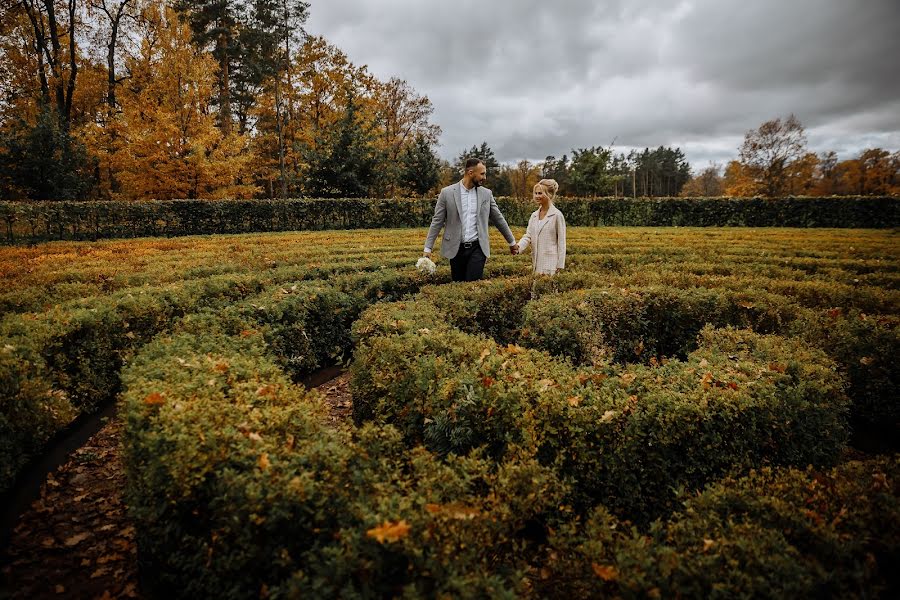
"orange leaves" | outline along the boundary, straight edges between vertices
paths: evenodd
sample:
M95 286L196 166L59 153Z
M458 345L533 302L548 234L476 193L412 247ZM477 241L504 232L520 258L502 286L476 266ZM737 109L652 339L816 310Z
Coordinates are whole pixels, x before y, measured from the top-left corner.
M278 389L277 386L271 384L267 384L260 387L256 391L256 395L262 397L276 397Z
M579 406L582 400L581 396L572 396L568 398L567 399L568 404L573 407L575 407Z
M267 453L262 453L259 457L257 463L259 468L264 471L269 469L271 465L271 462L269 458Z
M373 528L366 531L367 536L373 538L382 544L396 542L408 536L410 532L410 527L404 519L396 522L385 521L379 526Z
M769 367L770 370L779 373L785 373L786 369L785 365L775 362L770 362Z
M597 577L605 581L614 581L618 579L618 571L614 566L608 565L601 565L597 563L592 563L592 570Z
M159 406L165 403L165 399L162 393L157 392L153 392L144 397L143 404L151 406Z
M711 372L707 371L701 379L701 384L704 389L708 389L713 387L720 388L725 388L733 390L737 390L738 386L736 382L728 382L716 379Z
M482 378L482 383L485 388L487 388L491 387L494 383L494 379L488 376L486 376Z
M541 391L545 391L552 388L557 387L559 384L551 379L546 379L546 378L539 381L541 387Z
M481 515L481 511L476 508L468 506L458 502L443 504L445 505L430 503L425 505L426 511L434 515L440 515L457 520L471 520Z
M603 381L608 378L608 375L604 373L593 373L589 375L587 374L580 374L578 377L580 385L584 385L590 381L595 384L599 384Z

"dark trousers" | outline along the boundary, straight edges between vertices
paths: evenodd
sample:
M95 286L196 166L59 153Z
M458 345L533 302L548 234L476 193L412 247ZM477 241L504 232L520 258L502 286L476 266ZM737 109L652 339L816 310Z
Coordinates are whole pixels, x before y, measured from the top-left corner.
M475 281L481 279L486 261L486 257L481 249L478 240L470 243L461 243L457 255L449 261L451 268L452 281Z

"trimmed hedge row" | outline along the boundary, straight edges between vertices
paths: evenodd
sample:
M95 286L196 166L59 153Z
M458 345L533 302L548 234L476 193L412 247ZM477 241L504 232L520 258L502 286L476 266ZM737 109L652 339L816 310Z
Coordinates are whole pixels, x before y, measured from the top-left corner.
M297 378L350 353L349 326L365 306L381 297L391 299L416 291L423 283L440 281L449 275L442 270L426 280L413 271L377 270L333 277L333 286L310 281L291 283L278 279L296 274L298 268L286 268L276 274L220 275L161 287L123 290L106 297L71 302L42 313L9 315L0 322L0 372L3 376L0 396L0 491L5 491L28 460L80 413L89 413L115 396L119 389L119 370L138 348L186 314L210 310L224 321L228 318L243 323L252 315L256 327L262 330L290 373ZM318 270L300 269L307 275L319 274Z
M538 597L707 598L862 598L894 597L900 583L900 460L896 456L844 463L829 471L764 468L741 478L727 478L710 486L700 496L684 497L684 508L665 522L656 522L647 533L640 533L599 507L585 523L577 519L560 522L552 531L535 592Z
M637 533L606 545L581 523L581 512L606 499L614 512L642 523L679 505L678 488L688 492L718 476L766 464L833 464L845 438L841 384L824 355L795 341L741 331L705 328L697 349L684 361L674 360L657 367L576 369L543 353L466 334L453 325L465 320L468 287L485 302L500 301L528 288L524 280L427 288L417 300L372 305L352 327L358 347L353 387L370 391L355 408L361 420L392 410L398 427L368 423L355 430L325 427L315 394L302 392L290 380L284 355L292 337L320 327L337 327L372 299L397 297L415 288L417 282L385 274L385 282L351 277L272 288L226 309L186 315L174 330L145 346L123 372L129 500L136 519L142 568L160 584L159 595L242 597L253 595L334 597L437 596L482 597L541 596L586 590L625 581L618 594L654 595L656 587L691 597L719 583L714 572L692 584L681 579L640 589L642 566L666 560ZM839 568L859 557L862 544L835 558L834 547L812 544L767 561L750 562L744 573L759 587L781 574L799 572L814 560ZM882 535L867 523L892 516L898 493L894 487L883 502L872 505L870 521L852 520L843 532ZM752 531L735 543L736 551L762 557L785 548ZM310 362L332 342L323 336L311 336L302 351ZM650 535L690 517L690 509L649 525ZM709 567L702 557L686 552L683 573ZM584 552L593 547L625 558L621 564ZM490 311L473 323L495 327L503 321ZM852 581L878 589L879 577L867 576ZM629 525L609 518L603 523L626 533ZM765 487L748 485L759 499ZM375 291L393 281L393 292ZM623 576L626 564L640 565Z
M87 239L300 230L418 227L428 226L433 212L434 199L346 199L190 200L123 202L0 202L0 217L5 223L5 243L20 243L68 239ZM751 198L560 198L558 204L570 225L589 226L702 226L887 228L900 226L900 199L888 197L787 197L775 199ZM525 226L533 207L531 202L499 197L498 204L511 225Z
M40 451L53 435L69 424L77 414L93 412L97 407L111 400L119 390L119 372L125 360L157 333L167 328L174 318L205 306L224 306L244 296L259 285L250 278L216 277L208 280L133 293L121 292L109 297L74 303L37 314L10 315L0 323L0 337L4 346L0 359L3 376L0 392L0 437L5 441L0 447L0 490L5 491L31 456Z
M738 291L720 288L679 288L652 286L629 288L594 288L544 295L524 308L520 343L571 359L577 364L596 364L659 361L662 357L685 356L696 347L696 335L706 325L747 327L761 333L771 333L798 338L810 345L822 349L834 360L847 381L853 420L863 425L900 433L900 405L895 397L900 383L900 366L890 358L900 353L900 318L882 315L870 316L856 309L848 311L840 309L814 310L803 308L783 296L753 289ZM567 282L541 282L545 286L565 286Z
M703 329L698 348L684 361L672 360L659 367L633 366L623 371L610 367L581 372L538 351L506 346L445 327L432 300L379 306L363 315L353 329L359 344L351 372L355 418L397 426L410 446L421 444L442 455L464 455L476 448L501 462L510 448L523 448L573 482L572 503L586 507L600 502L641 523L672 509L673 491L681 487L696 488L725 473L766 464L833 465L846 441L846 398L830 361L821 353L795 341L743 331Z
M155 594L178 597L246 598L259 595L278 597L451 597L473 598L521 595L528 558L538 551L522 532L535 517L555 509L565 490L552 471L527 458L509 460L501 466L475 455L443 461L422 450L409 450L392 428L365 427L354 432L325 426L317 394L300 390L271 361L262 335L228 336L214 331L206 334L181 332L161 337L148 344L123 374L128 505L136 525L141 570L158 585Z

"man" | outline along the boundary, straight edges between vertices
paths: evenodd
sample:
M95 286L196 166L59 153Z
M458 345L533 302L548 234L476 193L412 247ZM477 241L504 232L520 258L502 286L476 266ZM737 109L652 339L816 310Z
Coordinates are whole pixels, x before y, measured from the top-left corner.
M424 255L430 259L433 247L441 230L446 227L440 254L450 260L452 281L473 281L481 279L486 260L490 253L488 225L492 223L497 227L509 244L511 254L516 254L518 248L515 239L490 190L480 186L486 179L486 165L478 158L468 158L465 162L463 180L442 189L439 195L431 225L425 242Z

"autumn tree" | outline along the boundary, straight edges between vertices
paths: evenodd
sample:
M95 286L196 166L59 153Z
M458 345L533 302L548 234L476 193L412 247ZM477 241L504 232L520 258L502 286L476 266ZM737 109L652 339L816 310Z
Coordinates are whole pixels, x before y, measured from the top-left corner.
M720 167L715 164L710 164L699 174L691 178L682 189L681 196L686 197L715 197L722 196L724 191L723 179L720 173Z
M874 148L863 151L858 159L861 167L861 177L860 194L867 195L887 195L895 193L900 182L900 152L891 153L880 148Z
M815 153L811 152L807 152L797 159L788 164L786 170L787 193L791 195L796 195L807 196L813 194L817 186L817 175L819 159Z
M36 61L36 71L40 90L41 104L45 106L54 105L54 109L51 113L59 118L62 129L67 131L70 126L78 72L78 55L76 47L76 31L78 4L77 0L68 0L63 3L52 0L18 0L14 8L20 9L25 15L31 27L31 35L28 41L28 46Z
M193 46L191 30L178 20L173 10L163 6L148 14L154 32L143 41L141 53L129 63L131 78L121 91L120 144L112 158L126 197L143 199L249 197L257 190L244 178L255 158L246 150L248 139L236 133L227 134L217 127L215 115L210 106L216 90L215 59Z
M402 168L401 157L410 146L422 140L430 145L436 144L440 133L440 128L428 121L434 109L429 99L425 96L420 96L406 81L393 77L386 82L376 84L373 98L376 121L381 131L380 142L385 162L384 171L388 195L393 196L400 181Z
M534 186L541 178L540 164L523 159L517 162L515 166L509 170L508 176L512 187L512 196L521 199L530 199L532 196L532 191Z
M839 184L838 159L837 153L833 151L828 151L819 156L817 168L817 172L815 176L816 184L812 195L821 196L834 195L838 193Z
M294 0L252 0L246 22L239 35L241 60L243 67L236 73L235 80L237 91L238 120L242 133L248 129L248 122L251 115L260 117L255 124L258 136L271 136L277 158L280 197L287 197L290 183L296 179L296 171L289 172L287 154L288 139L286 133L287 124L293 117L291 94L284 91L291 86L291 63L293 55L302 40L303 31L302 26L306 19L308 4ZM253 111L254 105L263 102L263 110Z
M139 13L141 3L137 0L89 0L88 6L95 12L103 16L104 24L107 29L104 44L106 50L107 88L106 101L110 109L114 109L116 105L116 88L122 82L117 73L119 63L117 55L121 42L121 37L125 24L130 20L136 19Z
M741 162L737 160L732 160L727 165L723 177L723 184L725 195L731 197L754 197L759 194L760 184L753 177L746 166Z
M740 151L740 160L750 177L758 184L760 193L769 197L778 197L790 192L791 186L791 163L804 157L806 146L806 138L804 130L799 120L792 114L785 120L779 118L765 122L757 129L746 132Z

